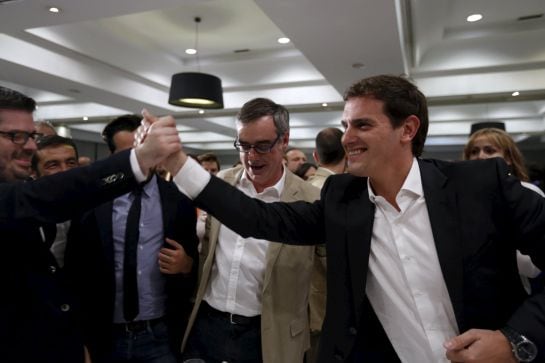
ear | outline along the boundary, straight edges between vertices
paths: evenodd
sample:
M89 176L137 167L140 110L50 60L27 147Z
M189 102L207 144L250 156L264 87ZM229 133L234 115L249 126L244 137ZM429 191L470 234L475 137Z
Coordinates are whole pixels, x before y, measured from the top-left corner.
M412 115L408 117L407 118L402 126L402 132L401 137L402 141L409 143L411 143L416 134L418 130L420 125L420 121L418 117L414 115Z
M285 154L285 152L289 144L289 132L287 132L283 134L280 140L282 144L282 149Z
M320 164L320 162L318 154L317 153L315 149L312 154L314 160L319 166Z

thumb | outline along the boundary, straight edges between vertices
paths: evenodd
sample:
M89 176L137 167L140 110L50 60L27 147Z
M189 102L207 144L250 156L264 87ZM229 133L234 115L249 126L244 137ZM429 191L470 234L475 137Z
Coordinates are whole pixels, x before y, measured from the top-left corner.
M183 246L174 240L169 238L165 238L165 241L171 246L175 248L173 249L179 250L183 250Z
M145 108L141 111L142 117L143 115L144 120L150 124L152 124L159 119L158 118L152 114Z

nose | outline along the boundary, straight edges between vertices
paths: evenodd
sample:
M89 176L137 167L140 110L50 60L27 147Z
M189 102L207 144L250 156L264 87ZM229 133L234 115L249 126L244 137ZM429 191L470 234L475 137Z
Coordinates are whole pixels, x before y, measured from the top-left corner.
M23 149L26 150L34 152L37 150L37 145L35 140L34 140L31 136L23 146Z
M348 126L344 131L341 141L342 145L345 146L351 142L353 136L352 134L352 130L350 126Z
M483 160L488 158L485 152L483 151L485 150L480 150L478 154L477 155L477 159L479 160Z

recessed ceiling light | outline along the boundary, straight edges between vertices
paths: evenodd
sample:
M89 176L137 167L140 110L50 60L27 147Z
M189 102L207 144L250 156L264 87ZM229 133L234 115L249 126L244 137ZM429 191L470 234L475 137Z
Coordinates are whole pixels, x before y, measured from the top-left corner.
M198 111L199 114L204 114L205 112L205 111L201 109L199 110Z
M512 93L512 97L513 95L515 97L520 95L520 92L518 91L516 91Z
M86 117L85 115L83 118L84 121L87 121L88 119L87 115Z
M61 9L60 11L60 8L56 7L49 7L48 10L49 12L54 13L60 13Z
M290 39L286 37L282 37L277 39L278 43L282 44L286 44L290 43Z
M189 48L185 50L185 53L191 55L193 55L197 53L197 50L192 48Z
M328 105L328 103L324 103L326 102L322 103L322 107L327 107Z
M475 13L477 14L472 14L467 17L466 20L469 22L476 22L482 19L483 17L483 15L481 14Z

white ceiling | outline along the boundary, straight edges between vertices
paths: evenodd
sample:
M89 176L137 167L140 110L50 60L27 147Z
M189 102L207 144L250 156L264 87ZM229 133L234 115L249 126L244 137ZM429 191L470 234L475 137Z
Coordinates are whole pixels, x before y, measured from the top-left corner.
M482 121L502 121L519 140L545 132L545 1L541 0L215 0L22 0L10 1L0 0L0 84L17 89L35 98L40 103L36 116L70 128L74 138L96 140L105 123L120 114L137 113L144 107L157 114L173 114L177 119L183 141L190 150L197 152L212 150L222 154L233 152L234 115L243 103L254 97L268 97L290 108L292 118L291 145L312 149L315 134L322 128L339 125L344 89L359 78L382 73L409 74L429 98L431 123L427 149L438 147L458 147L466 141L471 123ZM172 106L167 103L170 78L173 73L198 70L219 76L223 81L225 109L198 114L197 110ZM203 18L199 28L199 60L184 53L184 49L195 46L195 16ZM464 18L477 11L485 16L479 23L467 23ZM281 46L275 40L282 36L290 37L293 43ZM48 13L47 8L52 5L62 8L60 14ZM512 91L520 91L520 97L511 96ZM521 20L534 14L542 17Z

